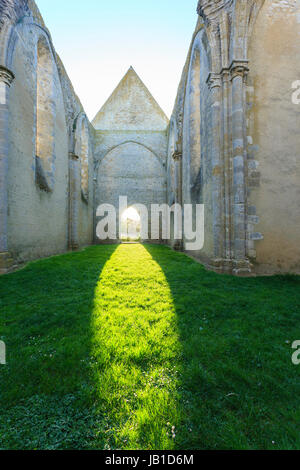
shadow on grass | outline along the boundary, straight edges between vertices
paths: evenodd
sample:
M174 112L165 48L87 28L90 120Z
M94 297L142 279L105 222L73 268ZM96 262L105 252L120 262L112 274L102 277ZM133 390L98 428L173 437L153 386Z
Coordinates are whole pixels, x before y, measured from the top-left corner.
M22 271L0 278L0 340L7 342L8 364L0 367L0 449L87 449L91 448L152 449L239 449L300 448L298 426L300 415L298 395L300 369L291 363L291 343L299 338L300 278L296 276L243 279L208 272L200 264L161 245L129 245L91 247L82 252L70 254L32 263Z
M176 312L182 355L180 369L180 382L177 388L181 420L178 426L176 445L178 449L300 449L299 426L300 410L298 396L300 379L300 368L291 363L292 342L300 337L299 325L300 303L300 276L284 276L249 278L240 278L212 273L188 257L164 247L145 245L146 249L163 271L171 291Z
M106 418L99 413L94 401L93 375L91 371L90 345L92 340L91 317L94 306L94 294L102 269L117 247L113 245L104 248L90 247L83 251L55 257L31 263L23 270L0 278L0 339L5 341L7 349L7 366L0 366L0 449L42 449L87 448L97 432L100 447L105 430Z

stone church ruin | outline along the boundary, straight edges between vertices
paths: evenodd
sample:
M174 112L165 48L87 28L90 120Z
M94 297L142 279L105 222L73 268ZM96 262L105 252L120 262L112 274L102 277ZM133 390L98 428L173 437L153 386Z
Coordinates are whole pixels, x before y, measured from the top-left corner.
M52 42L51 36L33 0L0 0L0 273L6 273L22 262L65 252L96 243L97 206L104 203L117 205L119 196L127 196L129 206L159 204L203 204L205 208L205 240L203 248L192 255L216 272L240 275L300 272L300 106L292 102L293 84L300 79L300 6L298 0L200 0L197 8L198 19L181 77L173 112L169 120L132 66L91 123L87 117ZM186 251L188 239L176 240L171 226L171 240L159 240L175 249Z

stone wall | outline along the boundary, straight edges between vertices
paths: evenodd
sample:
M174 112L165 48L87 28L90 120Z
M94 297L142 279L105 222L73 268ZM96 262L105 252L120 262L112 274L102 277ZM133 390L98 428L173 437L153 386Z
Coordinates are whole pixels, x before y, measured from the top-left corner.
M0 73L0 84L2 95L0 112L2 117L0 159L0 199L1 203L0 218L1 259L0 268L3 273L9 266L4 266L11 263L11 257L17 262L67 251L68 247L78 247L91 243L93 226L93 130L88 121L61 62L54 49L49 31L47 30L34 2L0 0L0 48L1 52ZM76 124L80 115L86 124L87 134L87 152L81 155L76 145L82 131L77 129ZM85 198L81 190L83 176L81 169L85 164L87 168L85 172ZM75 154L80 172L72 172L72 161ZM73 177L78 177L78 181L74 186Z
M167 192L166 169L168 119L131 66L108 100L98 113L93 121L95 129L95 208L102 204L110 204L119 209L119 196L127 196L129 206L141 204L145 205L151 214L151 204L165 204ZM149 227L151 220L149 215ZM151 234L149 229L149 239Z
M180 82L173 112L170 122L132 67L90 124L61 61L54 50L51 37L33 0L0 0L0 273L6 272L17 262L76 249L95 241L96 209L102 203L117 205L119 196L127 196L129 205L144 204L149 208L151 204L205 204L205 240L203 249L191 254L215 271L244 275L256 273L300 272L300 259L299 124L299 105L292 103L292 84L300 79L300 2L296 0L200 0L198 6L198 20ZM186 250L188 240L175 240L172 226L171 247Z
M291 101L292 83L300 78L299 36L299 2L295 0L285 1L222 0L216 1L200 0L198 6L199 18L183 72L170 124L167 167L168 171L168 200L205 204L205 242L203 250L190 253L216 271L244 275L255 273L300 272L300 228L299 158L299 120L298 108Z
M253 29L249 50L248 105L248 145L249 225L249 234L252 252L250 254L258 272L300 272L300 267L300 136L300 105L293 104L291 99L293 82L300 79L300 3L296 1L272 1L266 0Z
M99 165L97 175L97 183L95 195L95 200L99 204L110 204L119 209L119 196L126 196L130 207L142 204L146 206L150 215L151 211L151 204L166 204L166 174L165 169L160 158L145 146L135 142L130 141L115 147L106 154ZM149 239L152 237L149 232Z

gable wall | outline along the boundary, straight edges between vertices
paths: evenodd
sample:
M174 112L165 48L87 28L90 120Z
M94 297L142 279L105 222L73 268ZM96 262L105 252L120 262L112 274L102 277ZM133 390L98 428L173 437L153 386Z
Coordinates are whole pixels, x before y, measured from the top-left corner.
M118 209L119 196L127 196L129 206L137 203L145 205L150 210L152 204L161 204L166 203L166 166L167 144L167 132L143 131L96 131L95 160L95 176L96 180L95 191L95 210L101 204L111 204Z
M127 196L129 205L140 204L146 205L150 214L152 204L165 204L167 198L166 185L167 133L168 122L167 118L143 83L131 67L93 121L95 129L95 210L102 204L112 204L118 211L119 205L119 196ZM97 225L98 218L94 221Z
M166 129L169 121L146 87L133 69L130 68L110 97L93 120L93 125L96 130L110 130L139 131L143 130L154 131L162 131Z

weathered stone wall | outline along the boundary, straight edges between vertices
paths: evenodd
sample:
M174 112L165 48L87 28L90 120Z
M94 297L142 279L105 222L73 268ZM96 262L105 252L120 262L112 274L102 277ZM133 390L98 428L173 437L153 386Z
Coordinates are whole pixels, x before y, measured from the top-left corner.
M75 241L74 245L82 246L90 244L94 238L93 226L94 204L94 130L83 111L81 111L77 116L73 124L72 132L74 136L74 153L78 158L77 165L78 167L77 182L79 190L74 193L77 200L77 204L78 212L75 216L75 221L78 225L77 244ZM71 152L71 158L75 155ZM70 197L73 195L71 191Z
M71 245L70 238L72 224L76 223L77 234L76 247L91 243L93 234L93 130L87 121L88 133L88 179L87 198L81 197L80 189L82 176L80 171L79 176L78 192L72 196L77 202L73 218L70 211L71 199L70 186L72 185L69 158L75 151L76 118L84 112L61 62L53 47L51 37L34 2L1 0L0 9L1 89L5 91L5 95L2 99L2 114L6 123L1 130L3 143L0 154L0 184L1 218L0 237L2 241L0 249L2 253L10 252L16 261L22 261L65 251ZM11 78L9 87L5 78L8 73ZM81 155L79 155L79 166L81 166Z
M166 171L167 147L167 134L168 120L134 70L131 67L114 92L98 113L93 121L96 130L95 135L95 206L97 207L102 204L112 204L117 210L119 206L119 196L127 196L129 206L140 204L147 206L150 215L151 204L165 204L167 192Z
M291 102L292 83L300 77L299 60L300 5L297 0L284 1L258 0L200 0L198 6L199 18L182 76L170 125L167 168L168 172L168 200L205 204L205 242L203 250L191 253L206 263L208 267L220 271L237 274L288 272L300 272L300 222L298 181L299 177L299 108Z
M253 30L249 51L248 101L249 105L248 122L249 161L248 165L249 189L249 204L251 215L249 213L249 236L254 239L252 256L258 272L300 272L300 190L299 186L300 176L300 105L292 104L292 83L300 78L300 4L296 1L273 1L267 0L259 14Z
M202 250L195 251L191 254L204 262L214 257L213 220L212 195L212 161L211 157L212 147L212 102L207 81L211 67L210 50L203 21L199 17L192 39L190 48L183 71L170 123L168 151L168 201L178 202L182 205L193 204L195 210L195 204L205 204L205 227L204 246ZM182 248L185 249L187 241L184 236ZM171 238L171 245L176 247L176 242ZM194 209L193 215L197 214Z
M51 37L33 0L0 0L0 273L7 271L13 262L35 258L74 249L92 242L95 231L95 210L101 203L117 205L119 196L128 196L129 205L141 203L149 207L153 204L205 204L205 241L203 249L191 254L216 271L238 274L286 272L300 272L300 260L299 123L299 105L292 103L292 84L300 78L300 4L298 0L199 0L198 19L179 87L173 113L170 122L132 68L128 72L94 119L92 127L88 120L63 66L53 47ZM170 245L177 249L186 249L187 240L175 240L173 227Z
M36 183L36 85L36 53L38 38L44 33L31 22L23 21L17 25L14 31L14 46L11 54L9 67L16 77L11 88L9 104L9 130L10 140L8 182L9 187L8 250L19 259L28 259L66 250L67 245L68 195L66 191L66 186L68 178L68 135L65 118L62 93L58 74L54 67L53 73L46 79L53 90L49 112L53 117L53 126L48 126L49 139L53 137L53 148L49 149L53 154L51 173L47 170L47 179L53 181L53 190L49 192L43 191Z
M145 130L152 131L160 131L164 129L168 126L168 119L144 84L138 76L132 67L130 68L107 101L102 107L96 116L93 121L93 125L96 130L135 131L141 131Z
M189 67L187 76L183 120L182 144L183 156L182 154L183 204L204 204L205 208L205 236L203 249L198 253L193 254L197 256L213 256L213 231L212 208L212 187L211 183L212 169L211 153L212 151L212 103L207 81L206 81L210 71L210 60L207 51L207 40L204 27L200 27L199 31L193 40ZM184 240L184 249L187 241L188 240Z
M154 153L143 145L133 142L128 142L115 147L105 155L98 168L96 193L95 194L95 199L99 204L111 204L118 209L119 205L119 196L127 196L129 207L139 204L144 204L148 209L149 216L151 212L151 204L166 204L166 173L161 161Z

